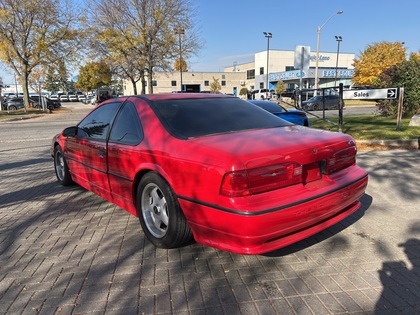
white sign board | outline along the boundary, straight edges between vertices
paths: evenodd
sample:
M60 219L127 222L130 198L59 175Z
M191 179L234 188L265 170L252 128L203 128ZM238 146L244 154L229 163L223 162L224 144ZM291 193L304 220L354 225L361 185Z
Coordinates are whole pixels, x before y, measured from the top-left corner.
M371 99L373 100L378 99L396 99L398 96L398 88L388 88L384 89L376 89L354 90L348 90L343 91L343 99L360 99L364 100Z
M309 69L310 57L310 47L308 46L301 46L299 45L295 47L294 60L294 68L297 69Z

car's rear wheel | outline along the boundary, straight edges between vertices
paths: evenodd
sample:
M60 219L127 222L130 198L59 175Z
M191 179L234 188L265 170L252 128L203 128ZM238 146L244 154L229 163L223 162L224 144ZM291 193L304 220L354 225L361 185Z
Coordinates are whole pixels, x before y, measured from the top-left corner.
M57 179L60 184L64 186L68 186L73 184L74 183L71 177L64 155L60 146L56 146L55 150L54 151L54 166Z
M39 110L42 110L42 106L40 105L36 105L35 108Z
M140 223L144 232L147 237L156 247L165 248L175 248L186 244L192 240L192 234L185 217L182 211L175 194L171 188L161 176L154 172L150 172L143 176L138 186L137 193L137 210Z
M17 107L13 105L12 105L7 108L12 111L13 111L17 110Z

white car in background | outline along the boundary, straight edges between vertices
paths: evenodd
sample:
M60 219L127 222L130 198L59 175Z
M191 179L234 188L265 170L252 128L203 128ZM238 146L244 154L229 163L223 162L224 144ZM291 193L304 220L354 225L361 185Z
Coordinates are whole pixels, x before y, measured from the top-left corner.
M78 100L77 96L74 94L68 94L68 100L71 102L77 102Z
M268 99L269 101L272 97L272 94L270 90L266 89L256 89L258 90L254 90L251 94L252 94L252 99L257 100L263 100Z
M62 102L68 102L69 100L67 95L66 94L62 94L59 96L59 100Z

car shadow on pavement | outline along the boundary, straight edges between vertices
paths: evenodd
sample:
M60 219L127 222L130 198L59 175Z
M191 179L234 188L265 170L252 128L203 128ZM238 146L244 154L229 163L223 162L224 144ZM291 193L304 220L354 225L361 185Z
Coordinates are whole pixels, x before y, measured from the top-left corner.
M359 209L354 213L348 217L344 220L316 234L296 243L292 244L288 246L262 255L268 257L277 257L286 256L300 251L310 247L316 244L324 241L340 233L363 217L365 213L370 207L372 203L373 199L370 195L366 194L360 198L361 205ZM345 242L344 238L341 242Z

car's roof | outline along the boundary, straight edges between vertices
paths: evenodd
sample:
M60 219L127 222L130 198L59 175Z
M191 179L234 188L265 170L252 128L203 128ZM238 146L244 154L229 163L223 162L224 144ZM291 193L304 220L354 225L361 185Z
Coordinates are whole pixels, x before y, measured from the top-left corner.
M165 93L161 94L154 94L136 95L132 96L135 97L140 97L145 98L151 101L167 100L174 99L192 99L197 98L195 99L214 98L234 98L234 96L230 96L225 94L220 94L200 93Z

